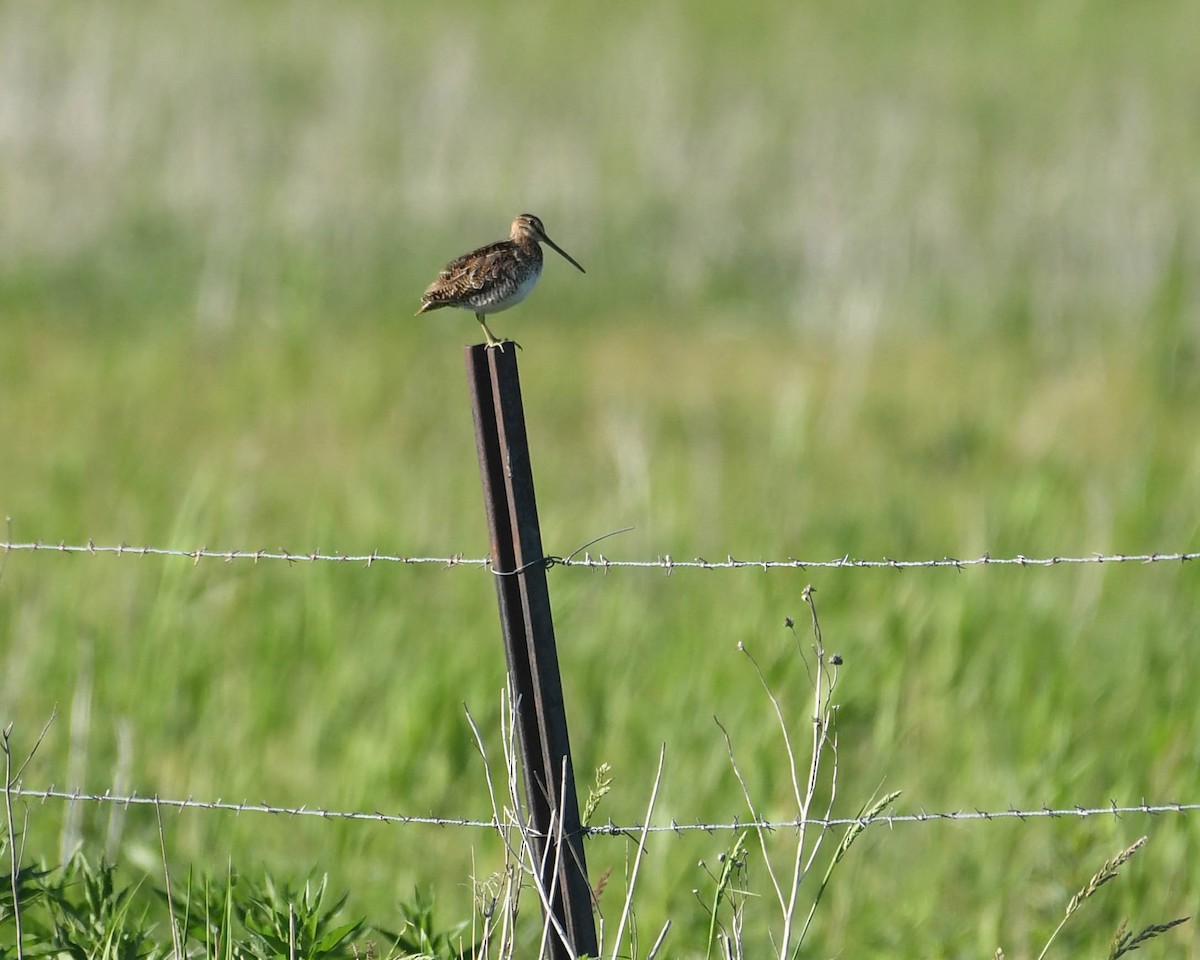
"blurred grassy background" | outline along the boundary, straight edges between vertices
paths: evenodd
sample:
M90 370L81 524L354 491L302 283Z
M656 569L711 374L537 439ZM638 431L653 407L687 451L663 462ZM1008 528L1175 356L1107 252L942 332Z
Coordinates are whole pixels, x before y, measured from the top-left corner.
M483 555L487 547L459 345L478 336L469 313L412 317L422 288L448 258L504 234L514 214L530 210L589 271L583 278L551 254L537 294L494 326L518 340L546 548L561 555L608 529L636 527L603 547L613 557L926 557L1197 549L1200 472L1200 89L1194 5L1182 2L1038 4L761 3L737 5L356 4L0 5L0 504L16 540ZM802 725L808 708L805 674L781 625L812 581L830 646L843 654L840 789L849 814L882 782L911 810L1196 800L1200 795L1199 586L1191 566L1014 570L688 574L554 572L551 581L579 777L608 760L619 779L602 812L624 822L642 814L660 743L669 747L660 818L724 820L744 810L712 714L722 717L768 813L789 816L782 748L737 640L755 649ZM26 780L111 787L122 729L130 744L129 784L140 792L461 816L488 812L462 702L495 734L503 665L489 575L468 569L287 567L11 554L0 578L0 717L28 744L56 703L63 712ZM1200 831L1184 818L911 827L864 836L818 917L818 953L853 956L1022 954L1102 860L1146 831L1152 842L1059 949L1096 952L1123 914L1143 923L1195 912ZM470 909L469 874L499 864L488 838L450 831L183 814L168 820L168 844L181 863L327 870L380 923L415 883L434 885L448 920ZM663 837L652 844L638 914L650 936L671 916L675 951L695 954L705 918L691 896L724 839ZM31 809L29 854L56 858L64 811L51 805ZM120 856L155 871L153 818L130 811ZM592 871L623 864L619 840L593 841ZM772 905L752 901L749 931L762 946ZM85 838L100 844L108 811L83 810ZM1182 928L1172 945L1199 957L1195 931Z

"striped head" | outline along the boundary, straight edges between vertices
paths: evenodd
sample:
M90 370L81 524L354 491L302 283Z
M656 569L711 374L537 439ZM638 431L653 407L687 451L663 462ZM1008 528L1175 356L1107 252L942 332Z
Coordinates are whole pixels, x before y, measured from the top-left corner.
M548 236L541 221L537 216L530 214L521 214L513 222L510 233L510 241L519 244L526 244L532 242L542 242L548 245L573 265L581 272L586 272L580 264L553 241Z

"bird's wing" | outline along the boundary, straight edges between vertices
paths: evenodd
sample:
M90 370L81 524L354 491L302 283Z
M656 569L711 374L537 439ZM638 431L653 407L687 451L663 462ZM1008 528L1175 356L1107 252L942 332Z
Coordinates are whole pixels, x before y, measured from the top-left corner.
M439 301L456 301L471 294L480 292L496 281L503 258L504 248L498 243L469 253L447 264L424 294L423 299L428 302Z

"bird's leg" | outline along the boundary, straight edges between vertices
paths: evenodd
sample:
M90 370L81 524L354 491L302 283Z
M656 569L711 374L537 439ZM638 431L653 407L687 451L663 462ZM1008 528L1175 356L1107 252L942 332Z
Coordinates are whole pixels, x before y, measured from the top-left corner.
M480 313L476 313L477 319L481 325L486 336L488 348L497 348L503 352L505 343L514 343L519 350L522 346L514 340L501 340L496 338L486 323L484 314Z
M503 352L503 342L496 338L486 323L484 314L476 312L476 317L482 328L485 334L488 348L498 348Z

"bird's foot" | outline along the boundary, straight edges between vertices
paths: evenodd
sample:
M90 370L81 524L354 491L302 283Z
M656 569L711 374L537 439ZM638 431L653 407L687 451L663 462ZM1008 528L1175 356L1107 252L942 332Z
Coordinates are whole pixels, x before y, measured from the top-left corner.
M521 345L516 341L511 339L506 338L502 340L490 340L486 345L487 349L498 349L503 353L505 344L512 344L518 349L523 349Z

